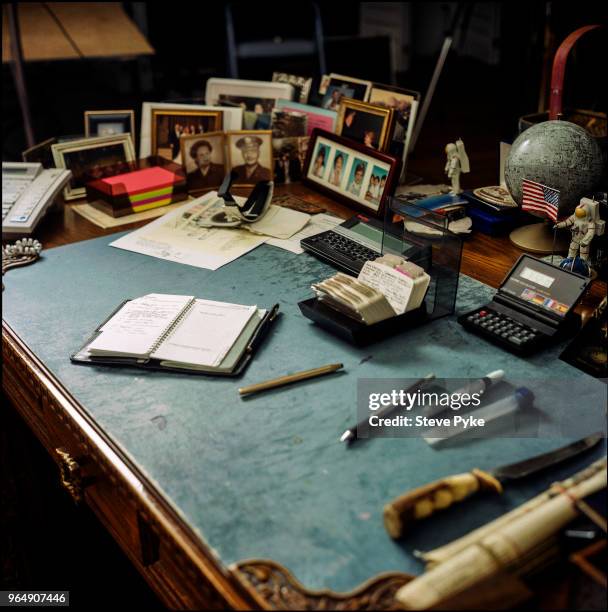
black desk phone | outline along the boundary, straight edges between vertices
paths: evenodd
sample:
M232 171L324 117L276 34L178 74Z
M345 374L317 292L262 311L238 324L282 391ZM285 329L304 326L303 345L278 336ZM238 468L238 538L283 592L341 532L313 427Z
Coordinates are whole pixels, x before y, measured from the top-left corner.
M381 257L383 251L398 254L426 268L427 263L425 259L430 257L430 247L404 242L401 235L384 232L384 227L382 221L362 215L356 215L333 229L300 240L301 247L307 251L337 268L355 276L359 274L365 262Z
M469 331L473 332L498 345L520 355L529 355L577 331L581 324L580 318L573 310L588 286L590 279L525 254L518 260L502 282L492 302L458 317L458 321Z

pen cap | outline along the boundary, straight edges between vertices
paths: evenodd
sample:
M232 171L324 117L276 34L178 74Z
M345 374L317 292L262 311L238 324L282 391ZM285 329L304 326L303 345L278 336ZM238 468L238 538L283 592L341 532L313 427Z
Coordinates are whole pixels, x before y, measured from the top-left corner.
M532 407L535 398L533 392L529 389L525 387L518 387L515 392L515 399L520 409L527 409Z

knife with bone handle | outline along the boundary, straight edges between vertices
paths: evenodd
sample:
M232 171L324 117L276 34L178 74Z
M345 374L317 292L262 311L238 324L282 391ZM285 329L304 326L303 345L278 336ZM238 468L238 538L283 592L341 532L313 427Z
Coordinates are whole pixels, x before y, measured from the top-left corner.
M503 483L524 478L576 456L596 446L604 436L603 432L598 432L567 445L516 463L503 466L487 471L475 469L467 473L448 476L432 483L419 487L396 498L384 507L384 525L390 536L396 539L401 537L413 522L430 516L439 510L446 509L456 502L459 502L479 491L492 491L500 494L503 490Z

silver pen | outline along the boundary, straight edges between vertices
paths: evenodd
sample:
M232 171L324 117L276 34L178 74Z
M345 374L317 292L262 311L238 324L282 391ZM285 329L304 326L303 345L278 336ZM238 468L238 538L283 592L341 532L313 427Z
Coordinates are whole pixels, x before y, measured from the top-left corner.
M470 396L474 394L482 394L493 385L502 380L505 374L504 370L497 370L487 374L482 378L473 380L461 388L451 393L450 396L456 398L467 393ZM441 413L447 410L449 406L434 403L424 407L423 411L425 416L431 417ZM463 407L460 412L468 412L467 408ZM468 410L475 408L475 406L470 406Z

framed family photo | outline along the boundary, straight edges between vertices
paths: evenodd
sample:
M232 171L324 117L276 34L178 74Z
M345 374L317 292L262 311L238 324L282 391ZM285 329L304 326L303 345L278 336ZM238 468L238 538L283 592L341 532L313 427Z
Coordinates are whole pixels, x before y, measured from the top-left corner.
M68 184L64 189L64 200L70 200L86 196L86 179L91 177L100 178L117 174L125 170L125 166L136 159L131 135L127 133L111 136L82 139L53 144L51 147L56 167L71 170L72 176Z
M304 169L303 183L341 201L350 207L378 217L382 217L387 198L393 194L402 164L398 158L382 153L338 135L315 129L308 144L308 154Z
M222 119L222 125L221 129L225 131L242 129L243 115L243 110L239 107L226 107L163 102L149 102L147 101L142 103L141 116L139 157L144 158L152 155L152 115L153 111L172 111L176 113L181 112L195 111L216 112L221 113Z
M204 133L222 130L223 117L221 111L201 110L187 110L155 109L151 115L151 155L156 155L175 162L181 163L180 137L190 135L200 135Z
M393 136L395 116L394 110L388 107L371 104L348 98L344 98L341 102L338 114L336 133L372 148L382 151L388 151Z
M104 136L112 136L117 134L128 133L132 135L133 142L135 143L135 119L133 110L89 110L84 112L84 125L86 137Z
M182 164L185 170L188 191L193 194L200 194L211 189L217 188L221 185L226 173L225 135L222 131L199 134L185 135L180 138L180 143Z
M207 104L241 108L243 112L243 124L238 129L270 129L270 119L272 110L276 105L277 100L282 99L292 100L294 93L294 89L291 84L280 82L245 80L221 78L211 78L207 80L205 98Z
M233 185L255 185L258 181L273 180L273 163L272 130L240 130L226 133L229 167L237 173Z

